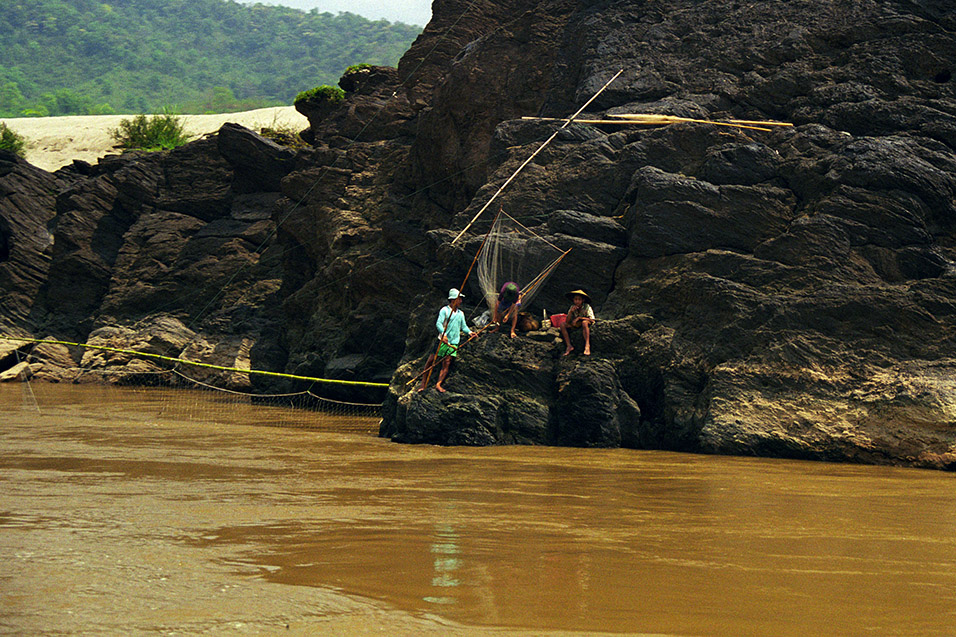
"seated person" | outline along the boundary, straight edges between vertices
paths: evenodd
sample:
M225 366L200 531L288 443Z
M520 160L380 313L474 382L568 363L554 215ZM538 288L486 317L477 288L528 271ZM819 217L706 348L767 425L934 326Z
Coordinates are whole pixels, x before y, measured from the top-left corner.
M517 284L513 282L506 282L501 289L494 310L492 321L496 323L502 323L509 320L511 326L510 333L511 338L517 336L515 332L518 318L519 309L521 305L519 288Z
M570 340L568 329L582 328L584 338L584 355L590 355L590 326L595 320L595 316L590 304L590 299L585 291L578 289L566 294L572 304L567 313L565 321L560 328L563 339L566 345L566 349L563 355L566 356L574 350Z

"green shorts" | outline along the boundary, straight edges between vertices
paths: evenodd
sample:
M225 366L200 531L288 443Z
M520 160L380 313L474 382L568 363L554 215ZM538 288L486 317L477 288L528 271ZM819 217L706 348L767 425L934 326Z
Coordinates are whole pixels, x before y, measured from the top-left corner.
M457 348L451 346L442 342L438 350L437 356L442 357L446 356L457 357Z

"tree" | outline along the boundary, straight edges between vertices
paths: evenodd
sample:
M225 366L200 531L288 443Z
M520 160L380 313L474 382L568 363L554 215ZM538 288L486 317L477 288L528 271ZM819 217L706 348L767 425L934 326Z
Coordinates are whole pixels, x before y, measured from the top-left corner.
M240 3L229 0L132 0L104 3L98 0L34 0L5 3L0 14L0 41L4 42L0 78L0 90L13 81L20 96L11 89L0 95L0 114L14 115L28 108L33 113L67 114L89 112L106 103L115 104L127 112L156 112L173 100L197 112L291 102L301 88L322 84L335 85L343 68L359 62L393 65L418 34L418 27L369 21L352 14L308 13L288 7ZM303 67L314 66L314 71L304 76Z
M7 114L12 114L17 113L25 106L23 96L17 84L11 81L0 84L0 113Z

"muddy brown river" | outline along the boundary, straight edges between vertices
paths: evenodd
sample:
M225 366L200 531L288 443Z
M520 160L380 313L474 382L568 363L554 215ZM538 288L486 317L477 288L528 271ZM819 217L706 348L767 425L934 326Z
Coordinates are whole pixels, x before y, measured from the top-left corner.
M609 633L695 635L953 635L956 615L956 475L921 470L635 451L527 447L455 448L398 445L376 438L377 421L366 417L325 418L312 413L226 401L211 393L31 384L0 385L0 632L14 634L420 634Z

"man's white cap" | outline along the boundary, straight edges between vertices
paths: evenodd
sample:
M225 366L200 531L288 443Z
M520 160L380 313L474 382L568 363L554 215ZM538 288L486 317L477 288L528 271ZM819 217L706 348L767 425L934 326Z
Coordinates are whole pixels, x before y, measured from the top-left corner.
M460 293L458 289L453 288L449 290L448 300L453 300L459 298L459 297L464 298L464 295Z

